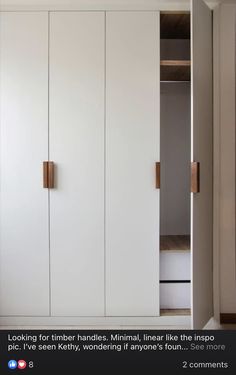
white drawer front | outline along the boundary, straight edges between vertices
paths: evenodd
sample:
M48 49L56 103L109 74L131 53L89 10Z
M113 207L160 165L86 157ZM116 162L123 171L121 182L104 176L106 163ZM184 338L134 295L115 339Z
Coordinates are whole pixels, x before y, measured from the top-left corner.
M190 283L161 283L160 286L160 308L163 309L167 309L190 308L191 304L190 299Z
M191 276L190 275L190 252L186 251L161 251L160 254L160 280L190 280Z

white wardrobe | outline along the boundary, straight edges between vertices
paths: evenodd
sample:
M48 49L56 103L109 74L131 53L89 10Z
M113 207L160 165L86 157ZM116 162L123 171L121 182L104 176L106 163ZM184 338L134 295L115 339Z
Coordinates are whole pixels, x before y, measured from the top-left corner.
M159 180L161 143L160 130L160 89L160 14L159 10L141 11L38 11L0 12L0 122L1 132L0 231L0 324L52 324L126 324L178 325L175 315L164 318L160 313L160 195L166 191ZM191 242L191 305L192 328L202 328L212 315L212 43L211 12L202 1L193 0L191 14L191 82L189 86L191 104L189 172L192 163L192 182L199 177L195 168L200 167L199 192L191 192L189 180L189 223Z

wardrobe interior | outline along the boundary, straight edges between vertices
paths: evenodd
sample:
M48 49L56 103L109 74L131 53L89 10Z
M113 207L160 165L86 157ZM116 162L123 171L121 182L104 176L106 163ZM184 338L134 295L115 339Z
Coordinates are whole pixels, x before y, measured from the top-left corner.
M191 149L191 60L190 33L190 12L181 13L175 12L162 12L160 16L160 92L160 168L160 299L161 315L190 315L191 294L190 237L191 218L190 205L190 171Z

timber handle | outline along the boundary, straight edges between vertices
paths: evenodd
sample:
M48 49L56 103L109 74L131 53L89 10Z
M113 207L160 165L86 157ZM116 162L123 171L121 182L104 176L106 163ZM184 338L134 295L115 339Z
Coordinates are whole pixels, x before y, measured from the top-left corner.
M156 162L156 189L160 189L160 162Z
M50 189L54 188L54 162L50 161L44 161L43 164L43 187L46 188Z
M200 191L200 163L198 162L192 162L191 165L191 192L194 193L199 193Z

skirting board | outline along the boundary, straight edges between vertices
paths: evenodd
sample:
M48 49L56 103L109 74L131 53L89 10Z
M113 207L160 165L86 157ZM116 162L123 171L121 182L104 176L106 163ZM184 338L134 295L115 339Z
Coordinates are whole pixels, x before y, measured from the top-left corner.
M223 324L236 324L236 313L221 313L220 316L220 323Z
M25 326L40 326L60 326L81 326L82 329L84 325L85 326L90 326L91 328L99 326L104 328L114 326L156 326L156 329L161 329L162 326L168 326L173 327L177 326L180 328L182 326L191 328L191 316L161 316L159 317L91 317L24 317L0 317L0 329L4 329L4 326Z

